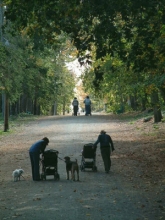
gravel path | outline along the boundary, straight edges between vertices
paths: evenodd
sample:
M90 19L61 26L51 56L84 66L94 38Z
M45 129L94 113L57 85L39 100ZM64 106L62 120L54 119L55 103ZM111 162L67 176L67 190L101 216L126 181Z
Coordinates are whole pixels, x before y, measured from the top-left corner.
M30 123L21 127L19 133L14 133L9 136L1 137L0 150L0 220L8 219L45 220L59 220L63 219L70 220L94 220L158 220L160 219L165 220L165 180L161 172L158 179L152 179L152 173L145 172L146 166L144 158L139 157L139 151L145 150L144 146L147 140L141 140L141 135L135 130L135 126L119 120L109 115L93 115L92 117L78 116L79 117L69 116L56 116L46 117ZM54 149L59 151L59 157L63 159L65 156L69 156L73 159L77 159L80 165L81 161L81 151L84 144L94 142L102 129L106 130L111 136L114 142L115 150L112 156L112 168L109 174L105 174L99 148L98 146L96 160L98 172L94 172L90 169L80 173L80 181L76 182L66 180L65 164L62 160L58 159L58 169L60 176L60 181L54 181L52 176L48 176L47 181L35 182L31 181L31 170L28 152L29 147L36 141L47 135L50 141L48 148ZM25 170L24 177L20 182L13 182L11 174L13 170L21 167Z

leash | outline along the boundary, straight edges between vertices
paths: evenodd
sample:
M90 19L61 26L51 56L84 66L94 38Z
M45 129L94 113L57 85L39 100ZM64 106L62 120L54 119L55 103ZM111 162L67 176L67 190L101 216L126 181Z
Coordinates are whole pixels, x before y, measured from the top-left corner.
M65 162L65 160L61 159L63 158L58 157L59 159Z

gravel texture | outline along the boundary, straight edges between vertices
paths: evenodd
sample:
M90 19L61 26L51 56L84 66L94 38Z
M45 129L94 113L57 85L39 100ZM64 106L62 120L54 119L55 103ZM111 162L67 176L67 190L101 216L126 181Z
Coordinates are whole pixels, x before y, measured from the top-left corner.
M64 116L57 116L43 117L27 124L21 126L17 131L6 136L1 136L0 150L0 219L41 220L59 220L63 219L70 220L110 220L165 220L165 172L164 164L165 158L164 123L158 129L154 129L154 125L152 121L145 123L141 120L131 123L122 120L120 116L95 114L92 116L86 116L82 115L75 117L70 115ZM112 162L111 170L109 174L105 174L99 147L97 149L96 163L98 171L94 172L89 168L84 172L80 171L80 181L66 180L65 164L63 160L64 156L70 156L72 160L77 159L80 166L81 163L81 151L84 144L90 143L94 143L102 128L111 136L114 143L115 150L111 156ZM59 150L58 169L60 176L60 181L54 181L53 176L48 176L46 181L33 182L31 178L31 169L28 151L32 143L46 136L49 138L50 142L47 148ZM12 171L18 168L23 168L25 172L20 182L13 182L12 175Z

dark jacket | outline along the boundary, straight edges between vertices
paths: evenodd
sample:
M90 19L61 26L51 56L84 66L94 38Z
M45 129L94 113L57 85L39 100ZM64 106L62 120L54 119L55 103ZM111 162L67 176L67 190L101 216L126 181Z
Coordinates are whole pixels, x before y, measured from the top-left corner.
M99 142L100 144L100 148L103 149L101 148L111 147L112 152L114 149L113 141L112 140L110 136L105 133L99 135L97 140L94 144L95 148Z
M88 98L87 97L84 101L85 105L86 105L90 106L91 104L91 100Z
M30 153L36 153L40 154L43 153L46 147L46 144L44 140L40 140L38 141L31 146L29 150Z
M76 99L74 99L72 103L73 106L78 106L79 104L78 100Z

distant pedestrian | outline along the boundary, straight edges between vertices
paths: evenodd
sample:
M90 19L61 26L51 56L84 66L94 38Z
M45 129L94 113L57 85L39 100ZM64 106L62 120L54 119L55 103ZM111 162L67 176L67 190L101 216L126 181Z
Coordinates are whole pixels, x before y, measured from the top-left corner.
M85 101L84 99L85 109L85 114L86 116L91 115L91 101L89 97L90 96L86 96Z
M109 173L111 166L111 160L110 155L111 157L111 152L114 151L114 147L113 142L110 136L103 130L101 130L100 135L99 135L97 140L94 144L94 147L97 147L97 144L100 143L100 149L102 157L104 164L105 172L108 173Z
M46 137L42 138L44 139L38 141L31 146L29 150L30 159L31 163L32 171L32 177L34 181L38 181L42 179L40 179L39 164L40 158L40 154L44 153L44 151L49 142L49 139Z
M74 101L72 103L74 114L74 116L77 116L78 109L79 105L79 103L76 97L72 100Z

